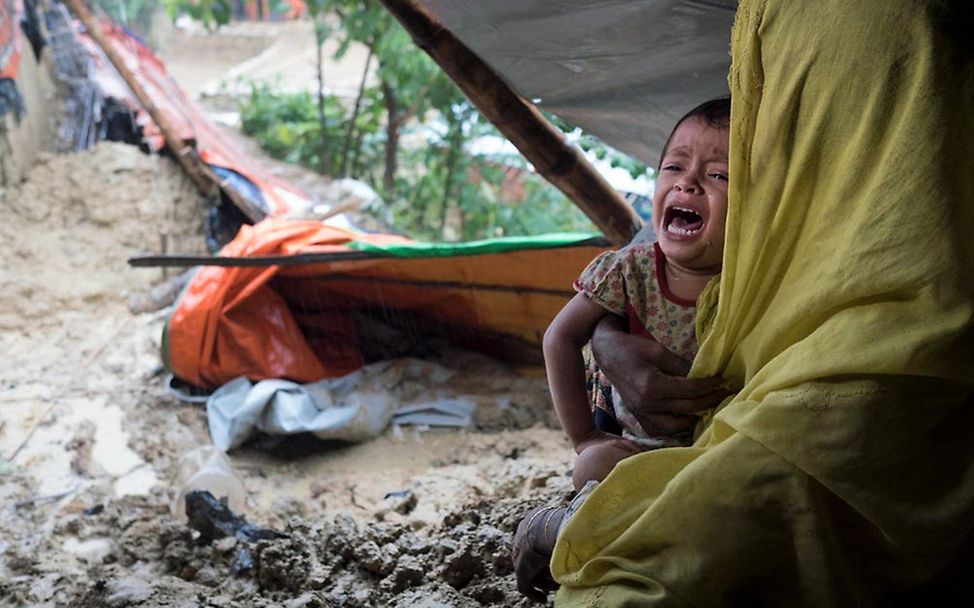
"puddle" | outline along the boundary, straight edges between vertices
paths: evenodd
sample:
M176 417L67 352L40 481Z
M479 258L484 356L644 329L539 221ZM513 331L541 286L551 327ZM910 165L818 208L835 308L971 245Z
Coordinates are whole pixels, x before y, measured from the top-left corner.
M18 423L20 432L5 433L1 446L10 455L31 428L35 429L13 461L15 465L24 469L35 479L39 496L50 496L70 491L87 479L72 469L72 461L77 456L71 445L83 423L87 421L95 425L90 454L93 471L104 472L105 477L114 478L113 485L116 496L147 494L159 481L153 469L128 446L129 435L123 428L124 413L118 405L107 403L107 398L63 400L52 407L48 404L37 402L24 405L22 409L24 416L3 416L11 424ZM14 442L11 437L20 437L20 441Z

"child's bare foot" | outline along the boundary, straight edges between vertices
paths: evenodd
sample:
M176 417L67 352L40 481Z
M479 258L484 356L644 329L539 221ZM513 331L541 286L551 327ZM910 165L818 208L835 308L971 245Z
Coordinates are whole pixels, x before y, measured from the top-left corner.
M548 507L536 508L527 513L518 526L513 543L513 559L518 588L521 593L534 601L545 602L548 592L558 589L558 585L550 575L550 561L560 525L567 511L567 507Z
M573 470L573 484L576 490L581 491L588 481L602 481L620 461L644 450L639 444L633 441L619 437L613 437L606 439L596 440L580 446Z

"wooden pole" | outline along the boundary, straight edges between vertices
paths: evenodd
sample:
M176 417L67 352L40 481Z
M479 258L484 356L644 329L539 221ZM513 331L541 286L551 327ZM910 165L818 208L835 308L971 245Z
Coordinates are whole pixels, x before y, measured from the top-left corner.
M515 92L485 63L458 39L431 13L416 0L381 0L384 5L412 36L417 45L427 52L485 116L513 143L542 176L564 193L599 227L614 245L627 244L642 222L624 200L592 166L580 151L567 143L563 134L546 120L536 107L526 101Z
M154 103L152 99L125 64L123 59L104 35L100 25L80 0L65 0L65 3L84 26L87 33L102 50L140 103L160 130L164 138L167 147L193 182L205 196L209 197L222 190L235 205L252 221L257 222L264 218L265 212L225 183L212 170L199 156L194 147L181 140L176 134L176 129Z

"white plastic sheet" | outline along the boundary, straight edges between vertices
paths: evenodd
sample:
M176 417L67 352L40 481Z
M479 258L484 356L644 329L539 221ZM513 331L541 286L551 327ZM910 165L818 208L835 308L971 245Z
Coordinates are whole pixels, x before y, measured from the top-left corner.
M459 394L451 390L448 383L455 372L439 365L418 359L409 358L372 364L343 377L303 384L277 379L266 380L254 383L244 377L237 378L220 387L207 400L207 417L213 444L221 450L228 451L238 447L257 431L275 435L284 435L309 432L321 438L355 442L366 441L378 435L390 424L463 427L470 423L476 404L473 396Z

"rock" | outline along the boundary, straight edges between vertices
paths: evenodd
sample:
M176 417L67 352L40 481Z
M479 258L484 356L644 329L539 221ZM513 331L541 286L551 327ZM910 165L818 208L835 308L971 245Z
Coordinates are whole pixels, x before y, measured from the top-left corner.
M355 559L363 568L372 573L383 577L392 572L395 566L394 558L381 550L375 542L371 541L367 541L356 548L354 552Z
M262 540L256 545L255 558L257 580L262 588L295 591L303 589L311 569L310 551L303 541L293 537L277 540Z
M476 576L484 572L484 563L466 544L445 558L443 563L438 572L439 577L455 589L461 590Z
M425 578L426 569L422 563L415 557L407 555L402 557L398 562L391 576L387 580L391 579L388 590L393 593L399 593L411 586L417 586L423 582Z
M97 537L83 540L79 540L75 538L68 538L64 544L64 549L78 556L81 560L90 564L97 564L105 562L114 549L112 542L107 538L101 538Z
M154 593L152 584L144 579L130 576L121 578L114 578L106 580L100 580L93 585L82 601L81 606L88 607L121 608L141 605L151 598Z

